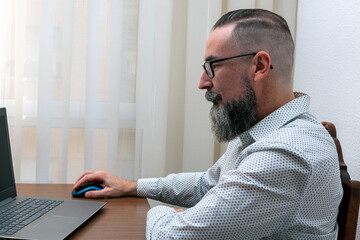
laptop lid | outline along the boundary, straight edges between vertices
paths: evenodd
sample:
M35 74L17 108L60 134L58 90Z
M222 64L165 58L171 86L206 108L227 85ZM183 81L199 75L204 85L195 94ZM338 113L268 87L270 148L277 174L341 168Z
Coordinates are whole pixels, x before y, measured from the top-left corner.
M103 207L107 202L103 202L82 200L62 199L62 203L24 227L13 235L6 235L0 234L0 238L33 239L63 239L66 237ZM0 108L0 209L7 207L7 204L15 204L25 198L17 195L11 153L9 133L7 120L6 109L4 108Z
M1 158L0 165L0 202L8 198L12 198L16 197L16 187L13 168L12 161L11 153L8 127L6 109L4 108L0 108L0 160Z

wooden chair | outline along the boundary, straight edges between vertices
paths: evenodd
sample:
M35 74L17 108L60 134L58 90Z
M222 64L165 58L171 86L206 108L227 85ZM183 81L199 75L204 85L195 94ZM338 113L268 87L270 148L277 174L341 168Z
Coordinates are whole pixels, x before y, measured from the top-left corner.
M337 220L339 227L338 240L355 240L356 236L356 233L358 216L360 200L360 182L355 180L351 180L351 179L347 170L347 166L344 161L341 146L339 141L337 138L335 125L329 122L321 122L328 131L332 137L336 145L339 160L341 179L342 184L344 193L341 203L339 207L339 212Z

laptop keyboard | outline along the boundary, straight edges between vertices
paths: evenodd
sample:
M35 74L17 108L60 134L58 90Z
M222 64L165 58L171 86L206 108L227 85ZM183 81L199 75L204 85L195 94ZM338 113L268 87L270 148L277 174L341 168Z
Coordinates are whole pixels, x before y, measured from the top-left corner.
M59 200L37 199L31 198L27 198L18 203L13 205L6 209L0 211L0 235L10 235L14 234L21 229L27 225L43 215L63 202L63 201Z

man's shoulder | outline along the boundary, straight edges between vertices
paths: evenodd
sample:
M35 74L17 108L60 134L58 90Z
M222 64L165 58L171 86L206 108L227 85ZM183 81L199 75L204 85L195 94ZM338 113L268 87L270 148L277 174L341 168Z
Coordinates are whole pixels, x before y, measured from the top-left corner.
M337 154L335 145L330 135L320 122L318 122L315 118L308 114L303 114L303 115L289 122L265 137L257 141L256 144L277 148L292 152L297 154L303 158L314 163L319 162L319 159L331 159L337 162Z
M322 172L337 168L338 164L336 148L331 137L321 123L309 119L300 117L288 123L255 142L242 151L241 160L241 167L249 169L256 169L262 172L280 171L279 170L300 172L309 176L319 176Z
M324 144L333 146L333 141L331 137L327 131L322 124L315 119L315 118L308 114L303 114L303 115L289 122L280 128L272 134L271 138L276 139L276 141L281 140L292 145L300 147L305 146L323 145Z

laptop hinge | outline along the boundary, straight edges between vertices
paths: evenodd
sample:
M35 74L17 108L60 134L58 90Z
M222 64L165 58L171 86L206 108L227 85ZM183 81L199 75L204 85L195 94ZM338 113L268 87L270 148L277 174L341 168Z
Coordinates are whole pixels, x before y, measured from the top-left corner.
M0 207L1 207L15 200L15 198L8 197L10 198L7 198L4 200L0 202Z

